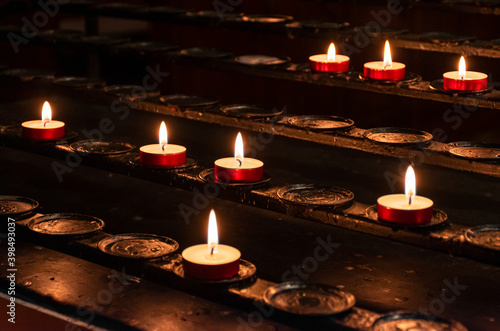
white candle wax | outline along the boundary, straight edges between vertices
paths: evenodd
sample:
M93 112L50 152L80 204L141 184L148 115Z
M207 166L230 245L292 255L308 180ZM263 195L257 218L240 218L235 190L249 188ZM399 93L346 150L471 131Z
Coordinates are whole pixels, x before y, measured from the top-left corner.
M256 159L250 158L244 158L243 162L240 167L240 165L238 161L236 161L234 157L229 157L225 158L219 159L215 161L215 165L222 168L233 169L239 169L243 170L254 169L261 167L265 164L261 161Z
M364 64L364 66L370 69L375 70L400 70L405 68L405 64L397 62L392 62L392 66L388 67L384 67L384 65L383 61L376 61L372 62L369 62Z
M480 72L470 71L466 71L465 78L461 78L459 74L459 71L450 71L452 72L447 72L443 74L443 77L450 79L459 80L463 80L467 81L478 80L487 79L489 75Z
M218 253L210 254L208 244L201 244L189 247L182 252L182 256L185 260L195 264L208 265L221 265L225 264L232 263L240 259L241 255L240 251L233 247L225 245L218 245L217 252Z
M144 153L162 155L177 154L182 153L186 151L185 147L180 145L168 144L165 146L164 150L161 148L159 144L149 144L151 145L147 145L140 147L140 151Z
M42 120L30 120L32 121L27 121L22 123L22 126L26 128L33 129L47 129L45 130L52 129L56 129L61 128L65 126L65 123L60 121L53 120L49 122L44 126Z
M349 57L344 55L340 55L336 54L335 57L336 58L332 61L329 61L328 59L328 55L326 54L318 54L309 57L309 60L317 62L328 63L339 63L349 61L350 59Z
M408 200L405 194L393 194L391 195L386 195L378 198L377 203L387 208L397 209L402 210L418 210L425 209L429 208L433 206L433 201L425 197L419 196L414 196L410 205L408 202Z

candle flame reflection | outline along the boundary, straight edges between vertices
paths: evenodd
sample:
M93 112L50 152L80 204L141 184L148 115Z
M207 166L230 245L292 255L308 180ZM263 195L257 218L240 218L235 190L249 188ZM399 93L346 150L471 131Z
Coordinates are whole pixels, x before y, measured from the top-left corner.
M459 65L459 78L461 79L465 79L466 77L466 66L464 57L463 56L460 58Z
M218 245L219 242L218 237L218 233L216 217L214 210L212 209L210 213L208 227L208 237L207 241L209 254L212 255L216 253L217 253Z
M234 157L236 162L240 164L238 165L241 167L243 163L244 159L244 155L243 142L242 137L240 132L239 132L236 138L235 145L235 152Z
M44 127L49 123L51 122L51 116L52 114L50 104L46 101L45 101L42 108L42 122Z
M163 152L168 144L167 131L166 125L164 121L162 121L159 131L159 144Z
M406 173L405 180L405 194L408 201L409 206L410 205L415 201L416 195L416 182L415 173L412 166L409 166Z
M383 65L384 69L393 67L392 66L392 59L391 55L390 46L388 41L386 41L384 51L384 56Z
M327 54L327 61L329 62L333 62L335 61L336 53L335 45L332 42L329 46Z

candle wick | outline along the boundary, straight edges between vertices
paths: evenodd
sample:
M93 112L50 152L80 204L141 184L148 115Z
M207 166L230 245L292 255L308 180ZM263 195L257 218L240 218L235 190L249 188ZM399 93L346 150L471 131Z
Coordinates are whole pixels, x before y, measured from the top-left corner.
M162 150L164 153L165 149L165 144L162 144Z
M50 122L48 120L44 120L43 123L43 127L46 127L46 124Z
M216 247L212 247L211 249L211 253L209 254L213 255L214 253L214 248Z
M412 198L413 194L410 194L409 197L409 205L413 204L412 203Z
M239 163L239 167L243 166L242 165L242 161L240 159L236 159L236 161Z

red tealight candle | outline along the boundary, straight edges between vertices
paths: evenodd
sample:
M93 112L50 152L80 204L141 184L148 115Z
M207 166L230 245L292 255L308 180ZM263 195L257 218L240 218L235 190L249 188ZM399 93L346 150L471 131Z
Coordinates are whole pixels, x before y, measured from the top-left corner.
M61 121L52 121L51 118L52 117L50 105L47 101L45 101L42 108L42 120L37 120L27 121L22 123L22 136L25 138L37 140L55 140L64 137L65 133L65 123Z
M232 182L255 182L261 180L263 176L263 162L259 160L251 158L244 158L243 147L243 143L241 133L238 133L235 143L235 157L229 157L216 160L214 164L214 173L217 180L223 182L227 181Z
M196 245L185 249L182 253L184 274L190 277L207 280L217 280L231 278L238 274L241 254L238 249L225 245L219 245L216 217L215 212L211 210L209 219L207 244Z
M165 122L162 121L159 132L159 144L154 144L142 146L140 149L140 162L145 165L163 167L176 167L184 164L186 160L186 149L184 146L168 144L167 133Z
M364 64L364 77L369 79L391 81L396 81L403 80L405 76L405 64L397 62L392 62L392 60L389 43L387 40L385 44L384 55L384 61L379 61L369 62Z
M423 224L431 221L433 213L433 201L424 197L416 195L416 191L415 174L412 167L409 166L406 174L405 183L405 194L395 194L383 196L377 200L378 204L377 210L379 219L395 223L410 224Z
M327 54L320 54L314 55L309 57L310 66L311 70L315 71L326 72L345 72L349 70L349 63L350 59L348 56L340 55L336 55L335 47L333 43L331 43L328 50Z
M447 72L443 74L443 87L445 90L462 91L481 91L487 89L487 83L488 79L488 75L480 72L470 71L466 71L466 66L464 57L462 56L459 62L459 70L457 71Z

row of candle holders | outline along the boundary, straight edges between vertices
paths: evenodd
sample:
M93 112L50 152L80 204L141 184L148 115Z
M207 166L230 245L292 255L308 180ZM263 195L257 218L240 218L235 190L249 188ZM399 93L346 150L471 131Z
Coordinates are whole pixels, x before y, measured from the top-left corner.
M223 290L237 282L240 288L244 288L256 282L256 267L249 262L241 259L241 252L233 247L219 244L215 212L212 210L209 217L207 243L186 248L178 258L175 254L179 247L178 243L173 239L158 235L134 233L113 235L107 237L98 242L97 246L100 251L113 257L133 260L152 261L160 259L166 263L162 268L173 273L186 281L193 281L215 289L219 284ZM356 300L353 294L326 284L313 284L296 281L270 285L261 296L264 302L282 312L300 316L329 317L347 312L354 307ZM94 234L103 229L105 223L98 218L85 215L65 213L38 215L33 215L39 203L32 199L12 196L0 196L0 216L15 218L16 222L26 220L28 229L40 235L69 239L73 239ZM465 327L457 321L419 313L401 313L397 312L374 317L371 321L373 330L384 330L388 327L417 326L421 328L441 326L450 330L465 331Z

